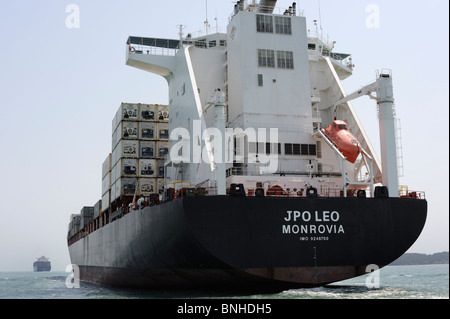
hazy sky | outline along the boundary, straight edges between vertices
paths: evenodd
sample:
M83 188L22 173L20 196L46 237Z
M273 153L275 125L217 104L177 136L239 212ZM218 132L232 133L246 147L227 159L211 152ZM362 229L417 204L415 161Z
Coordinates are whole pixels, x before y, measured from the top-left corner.
M0 215L0 271L30 271L36 258L42 255L50 257L54 270L63 271L70 262L66 241L67 227L71 214L79 213L82 206L92 206L101 198L101 165L111 150L111 122L121 102L168 104L167 82L163 79L125 65L125 43L129 35L178 39L177 25L186 25L185 33L192 33L201 30L206 17L205 0L179 1L128 0L124 1L88 0L0 0L0 38L3 44L0 51L1 124L0 129L1 152ZM356 66L354 76L343 82L348 94L374 80L376 69L388 68L393 70L397 115L401 119L405 176L399 182L413 190L425 191L429 207L429 216L423 233L409 252L434 253L449 249L449 147L449 39L449 4L448 0L408 1L399 0L341 1L322 0L320 13L318 0L298 1L298 8L304 10L309 27L313 28L313 20L321 18L324 34L337 41L335 51L351 53ZM353 104L375 148L379 150L378 124L374 102L365 97ZM211 25L225 28L234 5L231 0L208 0L208 19ZM79 27L65 21L73 11L66 12L69 4L75 4L79 10ZM279 0L277 6L288 7L293 1Z

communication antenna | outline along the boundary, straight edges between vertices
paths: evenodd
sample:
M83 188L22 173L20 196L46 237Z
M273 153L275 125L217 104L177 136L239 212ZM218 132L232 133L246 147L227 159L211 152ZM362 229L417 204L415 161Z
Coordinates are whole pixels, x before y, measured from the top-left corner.
M177 28L179 28L179 31L180 41L184 40L183 39L183 29L186 27L182 25L177 25Z
M208 0L204 1L206 2L206 19L204 23L205 25L206 30L208 30L209 26L208 17Z
M321 37L323 38L322 20L321 15L321 7L320 0L318 0L319 14L319 22L321 33Z

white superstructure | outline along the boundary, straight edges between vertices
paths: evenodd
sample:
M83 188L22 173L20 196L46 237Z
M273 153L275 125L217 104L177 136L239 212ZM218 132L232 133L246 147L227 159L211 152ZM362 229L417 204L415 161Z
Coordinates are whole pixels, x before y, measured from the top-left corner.
M288 193L298 194L310 186L315 187L320 195L333 196L347 196L347 189L366 189L373 192L373 184L382 182L381 165L349 101L335 104L347 97L341 81L353 74L352 55L334 52L334 43L327 43L318 35L307 30L306 20L294 2L290 8L275 8L276 1L239 1L230 17L226 33L214 32L209 28L201 35L183 34L181 26L179 39L129 37L127 44L126 64L162 76L167 80L169 89L170 127L169 155L166 160L166 183L187 182L193 187L210 187L222 195L231 184L243 184L247 190L256 188L257 183L266 190L271 186L278 185ZM354 164L350 163L318 132L332 123L335 118L345 121L365 152ZM395 196L397 189L390 193Z

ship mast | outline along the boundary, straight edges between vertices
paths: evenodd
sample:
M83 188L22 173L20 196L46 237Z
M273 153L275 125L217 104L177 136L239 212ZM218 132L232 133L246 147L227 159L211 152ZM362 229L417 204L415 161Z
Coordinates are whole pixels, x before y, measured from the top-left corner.
M208 34L208 30L210 26L209 24L208 17L208 0L205 0L206 4L206 18L204 22L206 34Z

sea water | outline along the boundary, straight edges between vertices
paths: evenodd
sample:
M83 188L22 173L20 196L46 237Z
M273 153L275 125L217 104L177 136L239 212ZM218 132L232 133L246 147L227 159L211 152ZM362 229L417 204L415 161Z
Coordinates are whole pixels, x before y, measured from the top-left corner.
M48 272L0 272L0 299L170 299L174 300L187 299L191 300L212 299L247 299L251 300L264 299L283 299L287 300L304 299L449 299L449 265L422 265L420 266L388 266L380 270L376 281L372 281L371 274L332 284L324 287L305 289L295 289L273 294L238 294L214 292L190 291L179 292L138 290L114 288L82 281L79 288L69 288L66 283L69 273L52 271Z

